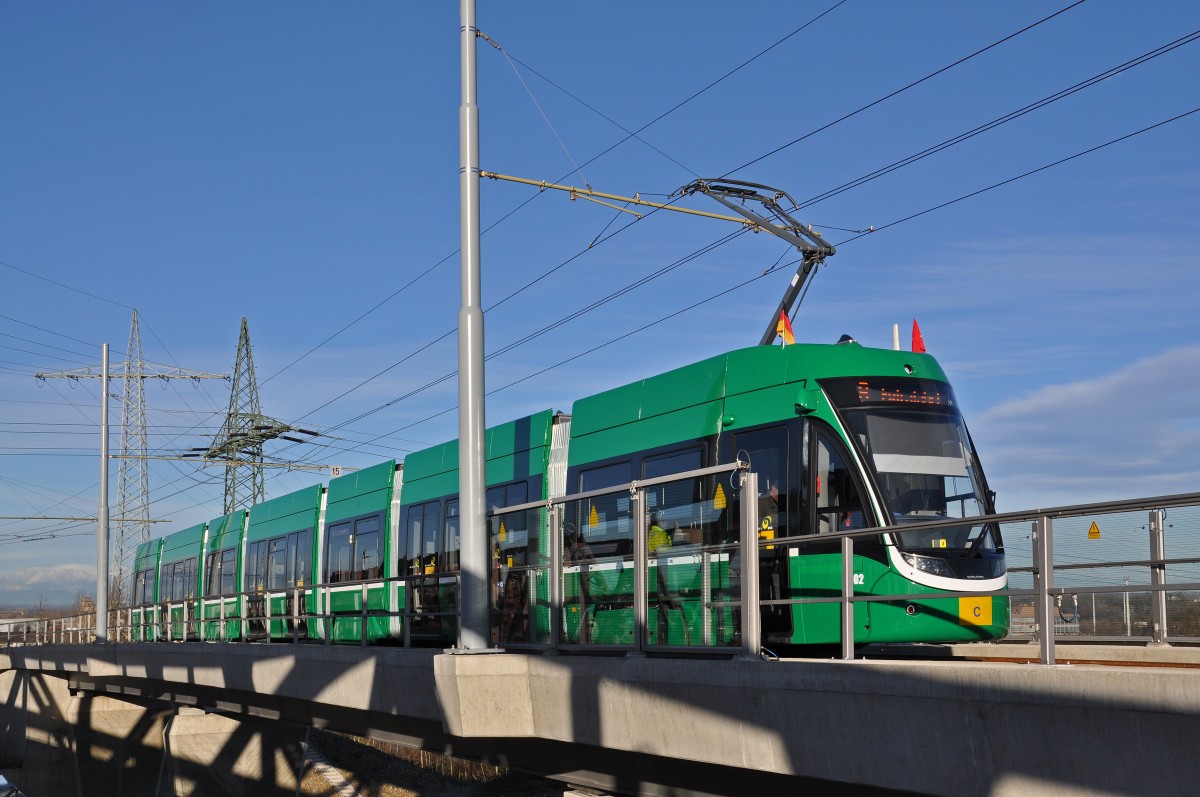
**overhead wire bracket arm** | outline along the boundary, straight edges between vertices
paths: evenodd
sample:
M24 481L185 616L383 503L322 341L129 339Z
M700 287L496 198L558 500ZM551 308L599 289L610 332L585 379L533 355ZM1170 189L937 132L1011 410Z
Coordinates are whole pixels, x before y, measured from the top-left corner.
M596 191L592 189L555 184L546 181L528 179L481 170L480 177L534 186L542 190L552 189L569 193L572 199L580 198L595 201L606 199L635 205L734 222L756 230L760 227L758 223L747 217L743 218L679 207L673 205L648 201L637 195L630 197ZM623 208L614 208L631 212ZM615 206L600 202L610 207Z

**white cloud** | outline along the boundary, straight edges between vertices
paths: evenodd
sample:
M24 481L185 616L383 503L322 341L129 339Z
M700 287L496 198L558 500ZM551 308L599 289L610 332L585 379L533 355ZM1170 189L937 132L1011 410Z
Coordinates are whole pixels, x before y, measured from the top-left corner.
M0 573L0 592L5 606L31 607L43 599L48 605L64 607L71 605L78 595L94 596L96 588L96 569L94 565L88 564L63 563L55 565L14 568Z
M80 564L57 564L59 565L25 567L15 571L0 572L0 590L67 590L81 589L90 592L94 591L96 576L96 569L94 565Z
M1187 492L1200 490L1200 385L1200 344L1166 350L1095 378L1043 387L1029 394L1009 399L971 417L973 432L991 482L1006 510Z

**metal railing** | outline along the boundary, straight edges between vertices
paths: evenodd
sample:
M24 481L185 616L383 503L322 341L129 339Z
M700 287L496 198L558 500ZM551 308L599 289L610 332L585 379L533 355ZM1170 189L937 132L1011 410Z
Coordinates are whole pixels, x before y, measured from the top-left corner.
M904 532L990 524L1004 532L1010 586L1005 590L949 593L855 594L854 541L898 532L895 526L760 540L757 477L744 463L734 463L496 510L490 515L496 563L492 580L493 645L516 649L624 651L636 657L650 652L761 655L761 609L770 606L830 603L839 604L841 656L854 658L854 605L859 603L1000 595L1010 598L1010 637L1037 643L1041 663L1055 663L1055 639L1143 642L1154 645L1200 641L1200 596L1200 580L1167 581L1167 567L1195 570L1200 556L1166 557L1167 528L1187 531L1176 545L1200 548L1200 492L907 524ZM317 643L391 641L397 644L454 644L458 620L457 605L443 606L439 596L456 594L458 573L440 572L341 583L258 590L110 611L109 641L184 641L281 640ZM835 543L840 547L840 589L837 595L760 600L758 567L742 567L742 551ZM737 539L697 539L664 552L650 550L651 518L672 515L694 525L687 532L710 528L715 510L706 518L698 507L716 507L717 495L672 505L662 500L673 484L718 484L729 474L730 504L740 507ZM95 614L19 621L7 634L7 644L84 643L94 641ZM1110 595L1123 601L1125 634L1100 633L1097 599L1102 607ZM672 572L690 575L691 604L700 617L689 621L666 579ZM1078 531L1087 519L1092 523L1086 539L1101 539L1101 526L1117 542L1101 549L1116 555L1082 556ZM598 642L586 628L595 623L600 607L624 624ZM1148 558L1130 558L1131 533L1148 530ZM1115 572L1125 583L1077 583L1077 573ZM609 547L582 561L571 554L579 540ZM593 579L608 579L607 592L594 602L586 584ZM1063 527L1056 561L1055 521ZM1167 511L1180 512L1176 523L1167 523ZM669 639L682 626L683 642ZM1145 584L1127 574L1145 574Z

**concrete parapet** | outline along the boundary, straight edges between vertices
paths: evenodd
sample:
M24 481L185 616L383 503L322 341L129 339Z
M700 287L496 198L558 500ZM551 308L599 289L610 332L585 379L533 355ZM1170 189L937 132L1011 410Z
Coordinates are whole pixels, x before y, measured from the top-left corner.
M926 662L712 661L554 657L490 657L442 656L434 664L448 730L461 735L533 737L751 770L939 795L1000 797L1010 795L1193 795L1200 770L1193 748L1200 722L1200 679L1184 670ZM500 707L528 693L528 703L509 712Z
M1009 662L931 661L711 660L520 654L452 655L431 651L183 643L46 649L27 655L0 651L0 668L13 667L30 675L6 673L0 685L16 695L31 690L39 699L22 701L46 717L30 723L47 739L39 750L57 755L53 736L73 715L61 708L62 689L41 683L66 677L84 694L117 693L189 703L245 717L277 718L472 755L557 776L578 773L574 783L610 784L629 793L682 794L675 784L690 776L689 791L734 794L760 772L777 779L761 793L810 789L848 784L913 793L978 797L1113 795L1193 795L1200 780L1200 758L1192 750L1200 725L1200 680L1192 668L1017 664ZM255 728L221 728L222 719L205 717L186 744L232 772L243 766L238 753ZM290 742L265 740L247 762L275 778ZM114 707L104 723L139 728L148 748L152 720L118 716Z

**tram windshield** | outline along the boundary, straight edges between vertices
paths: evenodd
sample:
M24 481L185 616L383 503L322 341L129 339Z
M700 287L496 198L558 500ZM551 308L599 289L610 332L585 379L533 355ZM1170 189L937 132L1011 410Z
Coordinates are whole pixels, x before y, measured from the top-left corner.
M972 445L948 384L926 380L897 380L855 379L823 383L856 446L871 467L891 521L897 525L925 523L944 519L971 518L986 514L985 488ZM947 575L939 565L922 566L921 558L997 554L1001 545L992 524L965 524L900 532L895 535L901 550L924 556L905 556L912 564Z

